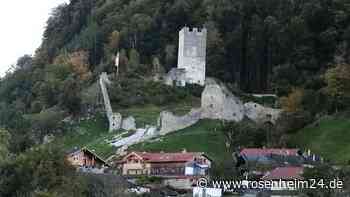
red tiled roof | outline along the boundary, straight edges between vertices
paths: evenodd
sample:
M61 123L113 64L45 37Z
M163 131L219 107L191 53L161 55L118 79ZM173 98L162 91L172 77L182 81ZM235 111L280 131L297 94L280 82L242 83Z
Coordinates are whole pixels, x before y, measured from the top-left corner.
M303 168L301 167L278 167L273 170L266 173L262 178L264 180L291 180L298 179L296 180L301 180L304 178L300 175L303 173Z
M133 152L142 158L144 160L150 162L158 163L159 162L186 162L193 161L196 156L203 155L203 153L196 152L178 153L157 153L139 152Z
M242 154L240 155L255 156L265 156L273 154L276 155L283 155L288 156L293 155L297 155L299 149L270 149L260 148L262 149L256 148L244 148L246 149L242 149L240 153Z

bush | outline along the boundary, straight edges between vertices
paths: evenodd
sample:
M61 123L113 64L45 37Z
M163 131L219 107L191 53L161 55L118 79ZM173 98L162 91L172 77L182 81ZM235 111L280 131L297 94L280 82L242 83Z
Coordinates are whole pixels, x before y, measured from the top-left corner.
M30 121L33 130L38 131L34 134L39 135L35 137L37 137L41 138L45 135L52 133L57 129L60 127L61 120L63 120L64 116L65 113L56 108L52 108L47 110L42 111L39 113L30 115L26 115L26 119Z
M137 179L137 184L141 185L150 184L160 184L162 182L162 178L158 177L148 176L141 176L141 177Z
M280 100L280 102L284 111L294 113L292 112L297 112L303 110L302 101L304 93L304 90L299 88L293 88L292 92L286 97L282 97Z
M230 145L231 149L235 150L241 147L261 147L266 145L267 143L267 133L264 129L259 127L254 123L248 120L246 120L236 123L237 122L232 122L226 123L223 130L227 140Z
M59 147L43 147L41 148L36 148L29 151L16 157L16 159L12 161L0 166L0 176L2 177L0 183L0 196L4 197L19 196L29 196L40 193L40 196L55 196L59 197L68 196L74 196L78 197L83 196L84 184L75 174L75 170L68 164L64 158L64 154Z
M160 106L176 103L186 100L189 100L198 95L200 91L194 86L186 88L180 88L167 86L163 84L156 82L149 81L145 81L138 79L125 79L115 83L109 88L111 102L119 106L124 107L128 107L134 105L139 105L152 104ZM195 89L194 93L191 92Z
M298 111L300 112L289 113L287 112L283 113L277 121L276 128L276 132L283 134L289 133L293 133L303 128L307 125L312 122L313 119L310 113L306 111Z

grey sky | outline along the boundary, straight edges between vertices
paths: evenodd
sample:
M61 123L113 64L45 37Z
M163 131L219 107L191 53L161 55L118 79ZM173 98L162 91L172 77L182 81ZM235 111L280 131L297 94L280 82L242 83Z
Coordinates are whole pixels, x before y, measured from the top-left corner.
M38 48L41 42L42 36L47 20L52 9L62 3L70 1L68 0L36 0L32 1L26 0L12 0L10 1L4 1L0 7L0 22L1 26L0 35L0 75L2 76L9 67L16 62L17 58L25 54L33 54L36 48Z

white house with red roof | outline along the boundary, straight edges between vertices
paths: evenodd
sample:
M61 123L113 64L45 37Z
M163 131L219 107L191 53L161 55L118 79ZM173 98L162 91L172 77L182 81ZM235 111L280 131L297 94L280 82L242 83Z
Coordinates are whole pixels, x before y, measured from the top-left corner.
M122 175L128 176L147 175L151 176L170 177L204 176L208 175L208 171L211 166L211 161L204 153L198 152L190 152L182 151L184 152L170 153L166 153L132 152L125 156L122 160L118 162L122 172Z

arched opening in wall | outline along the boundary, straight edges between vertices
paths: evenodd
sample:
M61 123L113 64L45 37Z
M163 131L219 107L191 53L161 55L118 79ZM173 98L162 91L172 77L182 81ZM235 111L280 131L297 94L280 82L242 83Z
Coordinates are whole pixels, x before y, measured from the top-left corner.
M266 119L270 120L271 122L272 116L271 114L270 114L266 114Z
M273 128L274 124L270 121L265 121L263 124L264 128L270 129L268 128Z

